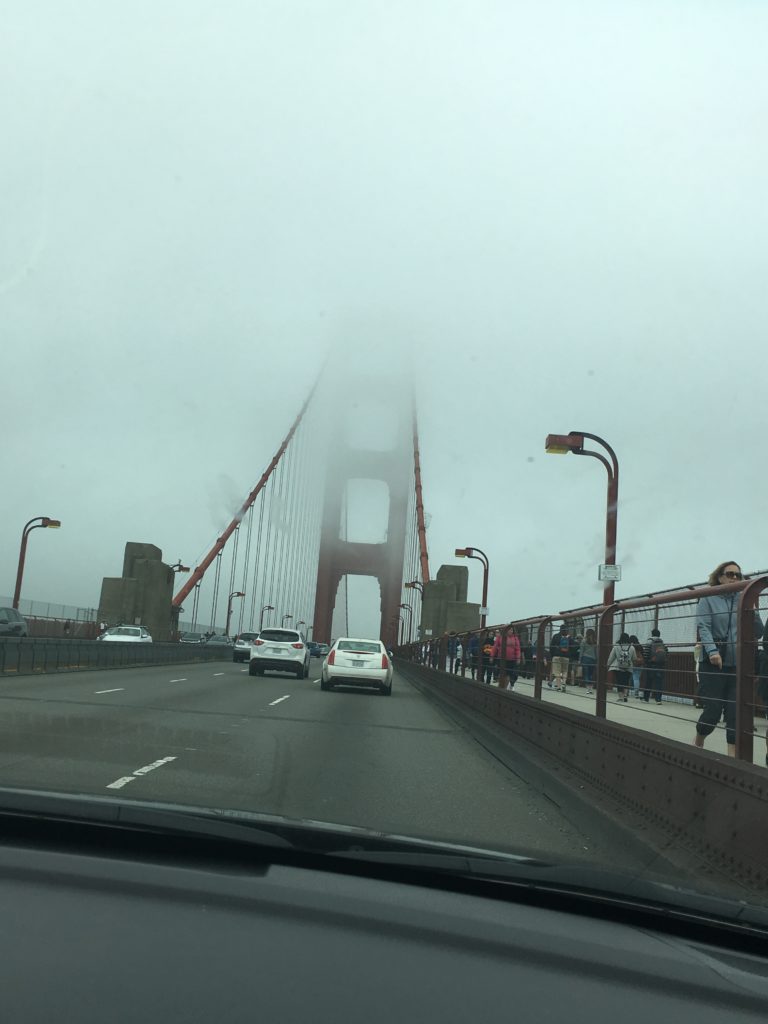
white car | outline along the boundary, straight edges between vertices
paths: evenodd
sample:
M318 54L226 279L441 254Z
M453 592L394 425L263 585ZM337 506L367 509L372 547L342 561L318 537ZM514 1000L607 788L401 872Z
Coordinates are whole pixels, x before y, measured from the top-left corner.
M339 638L334 643L323 664L321 680L321 689L328 691L338 684L357 686L365 686L377 688L383 695L391 695L393 671L392 663L384 644L378 640L350 638Z
M252 643L250 651L249 675L261 676L267 671L277 671L293 673L297 678L307 678L310 670L310 653L301 633L295 630L279 628L268 628L261 631L258 637Z
M101 641L124 642L153 643L152 638L147 629L141 626L136 626L122 625L109 628L96 639Z

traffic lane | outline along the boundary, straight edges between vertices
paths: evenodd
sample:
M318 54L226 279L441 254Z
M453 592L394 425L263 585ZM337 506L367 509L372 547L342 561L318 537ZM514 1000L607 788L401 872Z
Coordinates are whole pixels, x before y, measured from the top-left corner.
M242 672L242 666L230 665L224 672L211 673L208 665L195 665L186 679L170 680L162 668L141 668L120 692L92 693L92 673L78 673L79 680L69 678L64 695L16 696L6 693L0 697L0 784L64 789L80 792L101 792L107 775L113 778L115 773L190 749L202 739L226 743L226 738L242 724L242 713L255 714L286 695L285 682L298 682L278 675L257 680Z
M207 707L189 708L189 695L179 685L174 706L86 705L57 702L30 704L9 716L9 700L2 701L5 723L0 736L0 784L110 795L119 793L134 799L252 810L366 826L376 830L428 836L495 847L588 856L589 840L570 824L551 802L536 794L401 677L396 676L391 698L369 691L320 691L319 683L276 676L256 678L234 671L225 689L207 680Z
M246 715L217 731L204 731L167 770L159 771L130 784L132 798L241 809L367 827L377 831L408 834L510 850L526 850L588 860L597 853L595 839L583 833L550 800L536 792L489 753L460 726L418 692L411 684L396 675L391 698L363 690L321 691L318 684L295 690L287 700L258 715Z

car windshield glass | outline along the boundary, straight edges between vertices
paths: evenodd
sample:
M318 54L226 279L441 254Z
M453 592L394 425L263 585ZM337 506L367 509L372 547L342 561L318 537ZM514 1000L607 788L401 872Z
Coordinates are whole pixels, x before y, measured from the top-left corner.
M173 802L223 813L248 811L459 844L633 876L768 904L768 679L765 428L768 303L768 2L752 0L447 0L98 3L91 0L12 0L1 5L0 330L3 418L0 458L0 788L80 791L104 801Z

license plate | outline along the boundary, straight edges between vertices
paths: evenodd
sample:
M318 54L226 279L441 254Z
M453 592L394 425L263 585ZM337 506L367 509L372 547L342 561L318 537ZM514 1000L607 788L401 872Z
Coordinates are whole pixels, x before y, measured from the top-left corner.
M284 650L280 648L271 648L270 651L271 654L281 655L286 654Z
M353 660L351 664L355 667L365 667L366 663L364 660Z

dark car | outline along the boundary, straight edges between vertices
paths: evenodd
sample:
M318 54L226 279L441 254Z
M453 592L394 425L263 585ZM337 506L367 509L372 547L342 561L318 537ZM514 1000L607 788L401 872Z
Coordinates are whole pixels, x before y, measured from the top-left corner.
M310 657L320 657L320 645L312 641L308 641L306 645L310 652Z
M2 607L0 610L0 637L7 636L24 637L28 636L28 626L26 621L16 609L9 607Z
M231 647L233 642L229 636L221 634L214 634L208 638L206 642L208 646L212 646Z
M185 632L180 638L180 643L200 644L205 643L205 634L194 632Z

